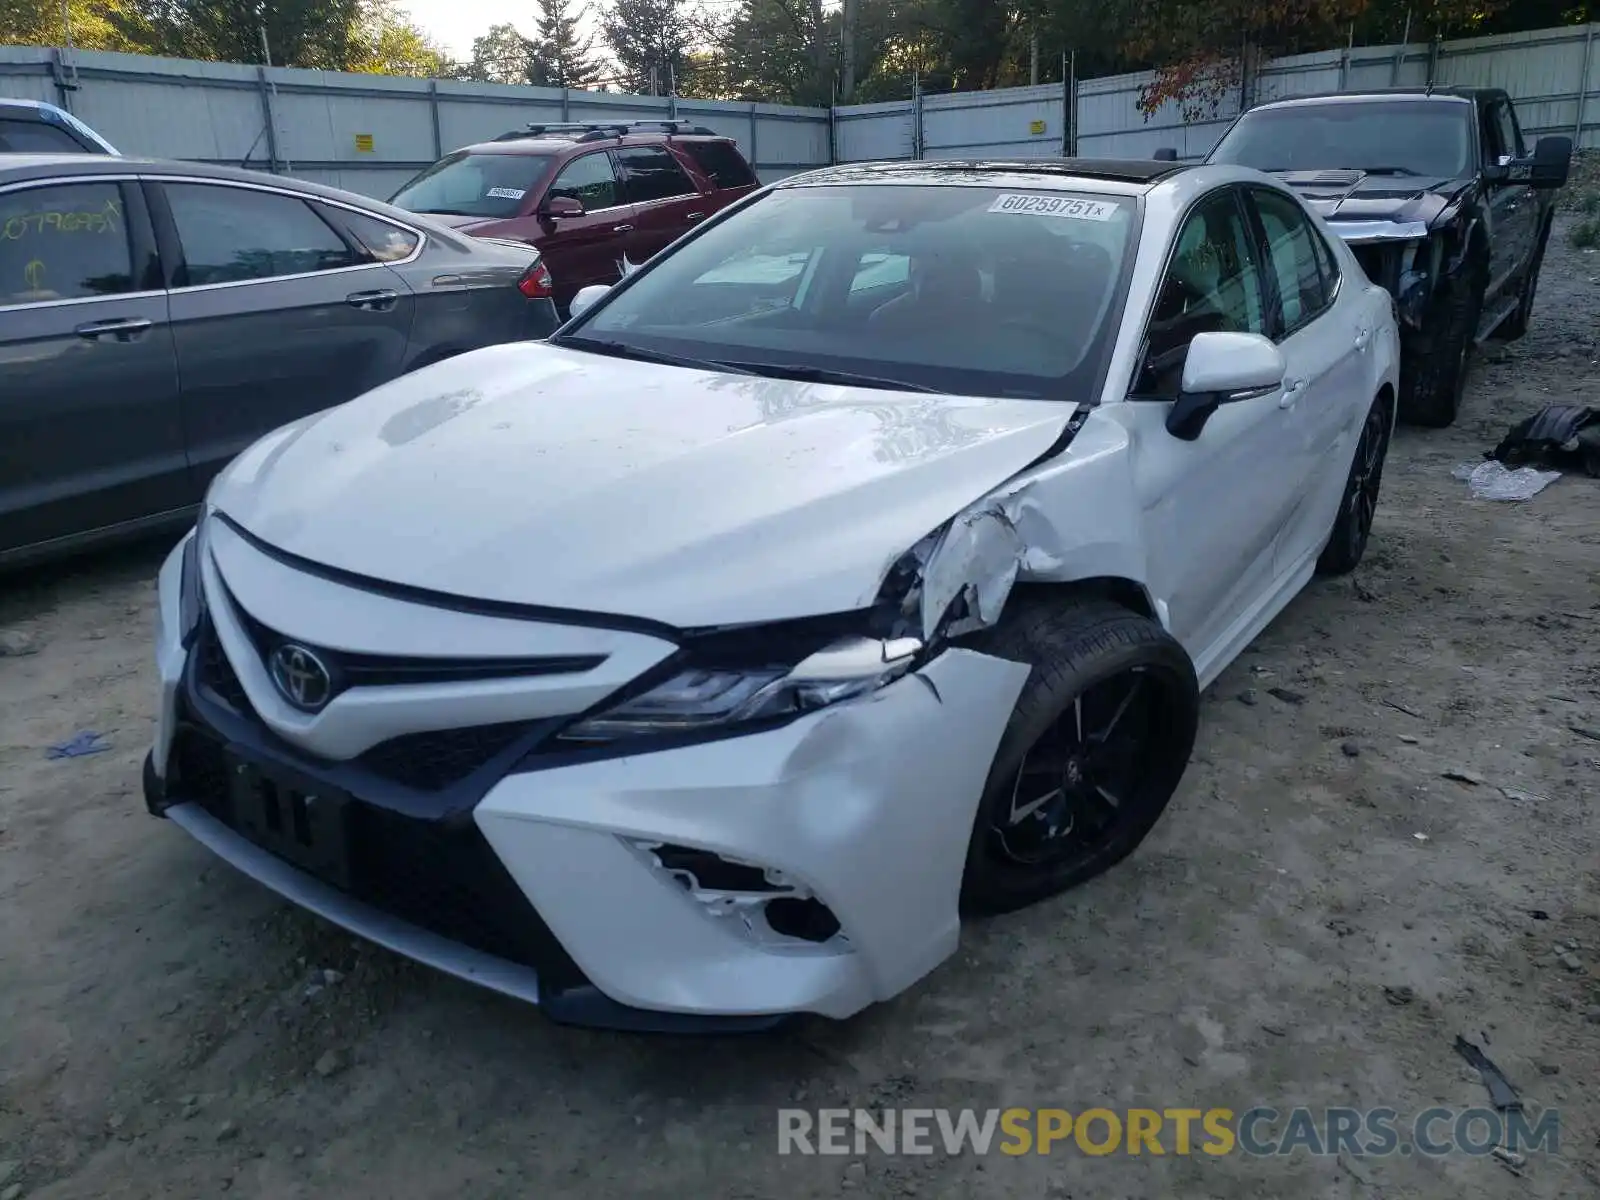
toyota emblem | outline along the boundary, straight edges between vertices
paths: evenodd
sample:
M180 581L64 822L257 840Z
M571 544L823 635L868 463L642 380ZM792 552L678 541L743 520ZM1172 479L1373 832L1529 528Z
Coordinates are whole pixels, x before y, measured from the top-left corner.
M331 697L333 689L332 679L328 668L314 652L302 646L290 643L278 646L272 653L269 662L269 673L278 690L291 705L304 712L316 712L326 705Z

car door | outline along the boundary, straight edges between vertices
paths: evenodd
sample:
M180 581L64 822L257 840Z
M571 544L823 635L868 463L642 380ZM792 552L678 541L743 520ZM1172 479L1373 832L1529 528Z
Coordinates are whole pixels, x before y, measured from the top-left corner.
M184 452L173 336L145 204L133 181L82 177L69 181L33 181L0 188L0 553L116 525L150 520L193 503Z
M1143 514L1151 587L1167 606L1170 630L1199 662L1207 662L1270 593L1274 577L1274 546L1299 489L1289 456L1288 414L1276 393L1220 406L1193 442L1167 433L1164 420L1179 392L1189 342L1199 332L1222 331L1270 334L1267 278L1240 188L1232 185L1204 195L1180 223L1145 331L1140 364L1123 416L1130 426L1134 483Z
M1509 178L1494 185L1491 200L1496 226L1491 253L1492 295L1500 295L1520 283L1523 270L1532 256L1537 238L1540 210L1537 193L1526 180ZM1526 151L1520 128L1509 100L1503 96L1494 101L1491 109L1501 161L1506 163L1524 156Z
M1373 396L1365 394L1369 375L1367 360L1375 330L1358 296L1340 304L1342 281L1332 249L1297 198L1272 188L1247 188L1267 269L1269 328L1288 365L1284 389L1278 401L1286 417L1287 453L1293 455L1300 484L1275 554L1278 573L1295 570L1319 549L1328 532L1347 474L1355 437Z
M148 177L145 187L170 269L171 313L181 385L182 413L190 463L197 486L203 487L232 457L264 433L306 415L344 402L398 375L403 367L415 305L404 281L328 221L301 195L264 186Z
M635 205L634 230L629 241L629 260L641 265L710 213L712 204L671 152L663 145L624 147L615 151L625 198Z
M629 239L634 230L634 206L623 200L616 168L609 152L603 149L580 155L562 167L547 189L539 211L542 234L538 244L554 282L554 296L560 312L565 313L577 292L586 286L615 284L621 277ZM580 216L544 216L546 204L557 196L577 200L585 209Z

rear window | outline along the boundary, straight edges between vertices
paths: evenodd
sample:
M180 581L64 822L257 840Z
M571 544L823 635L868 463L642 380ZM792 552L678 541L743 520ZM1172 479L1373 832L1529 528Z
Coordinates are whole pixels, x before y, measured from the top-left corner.
M395 206L414 212L496 219L517 216L524 206L525 199L541 183L553 159L548 155L493 154L459 151L444 157L400 189L390 200Z
M90 152L64 129L39 121L0 117L0 152L27 153L85 153Z
M679 143L696 164L719 189L742 187L755 184L757 180L750 166L732 143L724 141L687 141Z

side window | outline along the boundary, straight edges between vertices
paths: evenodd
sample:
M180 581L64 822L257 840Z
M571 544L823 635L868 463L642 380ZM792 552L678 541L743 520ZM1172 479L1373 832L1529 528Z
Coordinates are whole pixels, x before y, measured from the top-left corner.
M1485 165L1492 165L1498 162L1499 158L1510 151L1502 148L1500 142L1500 131L1495 119L1493 108L1487 104L1480 103L1477 107L1482 160Z
M420 240L417 234L379 218L346 209L335 209L333 218L342 223L349 233L356 238L375 260L382 262L395 262L405 259L416 250Z
M87 153L86 148L64 129L41 121L0 118L0 152L31 153Z
M177 281L180 287L273 278L353 266L362 260L308 203L294 197L246 188L203 184L163 184L185 259L185 272Z
M750 166L732 143L721 141L687 141L679 143L718 189L736 188L755 184L757 180Z
M1520 132L1509 102L1502 100L1495 104L1493 110L1503 154L1520 158L1524 152Z
M1169 265L1158 290L1156 304L1147 334L1145 354L1134 390L1137 395L1170 399L1178 394L1189 342L1201 332L1267 332L1261 270L1254 241L1236 190L1229 188L1202 201L1189 215L1179 233Z
M1311 231L1312 248L1317 258L1324 291L1330 304L1337 291L1341 276L1337 257L1327 241L1313 225Z
M83 183L39 187L0 194L0 306L123 294L134 290L131 248L120 188L114 183Z
M625 201L629 203L641 203L666 199L684 195L697 194L698 190L670 152L660 147L632 147L616 151L621 168Z
M1271 274L1276 283L1278 311L1275 332L1280 339L1294 332L1321 313L1329 304L1330 294L1314 243L1320 237L1296 201L1278 192L1252 188L1257 210L1267 239Z
M547 192L546 199L566 197L578 200L589 211L613 207L619 203L616 175L609 154L602 151L575 159L562 170Z

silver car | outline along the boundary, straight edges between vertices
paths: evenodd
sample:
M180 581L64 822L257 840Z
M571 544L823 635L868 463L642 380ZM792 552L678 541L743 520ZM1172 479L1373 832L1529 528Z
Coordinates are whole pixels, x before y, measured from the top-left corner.
M486 345L545 337L558 324L548 271L534 247L460 235L422 217L331 188L230 168L78 153L0 157L0 566L51 555L123 535L189 521L214 474L266 430L350 399L413 369Z

